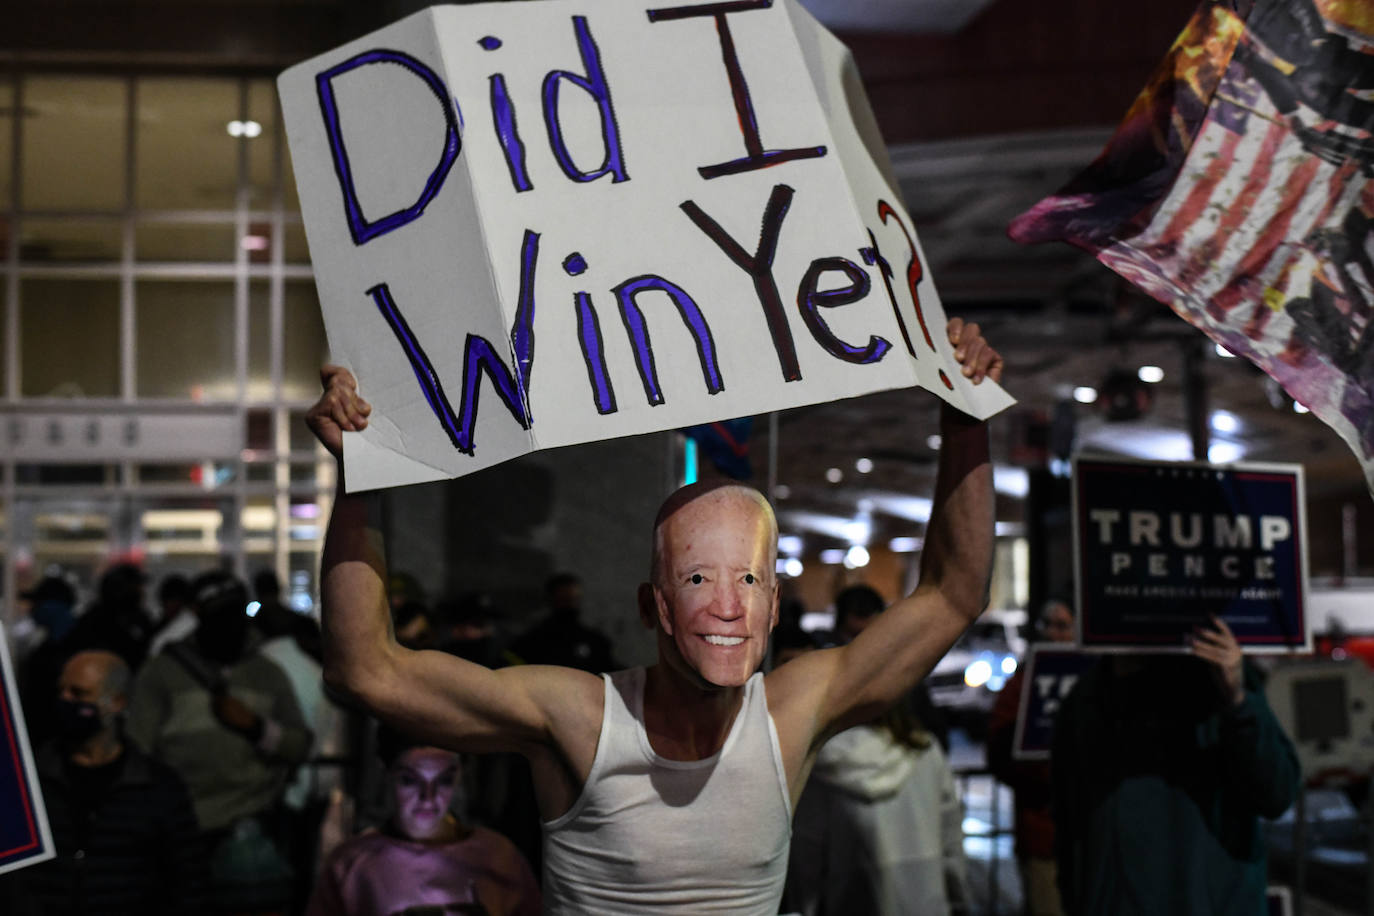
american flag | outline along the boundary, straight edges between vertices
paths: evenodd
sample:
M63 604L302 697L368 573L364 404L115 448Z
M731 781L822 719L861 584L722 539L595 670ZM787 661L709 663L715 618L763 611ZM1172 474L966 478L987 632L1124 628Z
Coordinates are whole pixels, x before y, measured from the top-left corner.
M1232 352L1250 359L1342 436L1357 454L1374 494L1374 183L1374 4L1367 0L1204 0L1100 157L1071 183L1012 222L1010 235L1022 243L1060 239L1079 245Z

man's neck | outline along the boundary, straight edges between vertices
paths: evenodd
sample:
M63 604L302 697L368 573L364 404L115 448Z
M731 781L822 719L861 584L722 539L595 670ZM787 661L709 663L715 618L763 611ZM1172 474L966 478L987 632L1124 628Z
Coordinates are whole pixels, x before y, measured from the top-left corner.
M112 762L122 753L123 745L114 731L110 730L95 735L70 754L70 760L73 765L81 767L98 767Z
M701 760L715 754L723 747L742 704L744 687L719 688L702 686L692 682L661 661L646 670L643 704L644 724L652 749L663 758L682 761Z

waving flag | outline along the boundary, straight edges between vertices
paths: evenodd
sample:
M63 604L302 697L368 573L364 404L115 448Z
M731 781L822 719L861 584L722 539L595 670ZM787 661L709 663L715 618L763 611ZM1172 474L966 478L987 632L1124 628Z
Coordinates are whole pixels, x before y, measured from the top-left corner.
M1340 434L1355 451L1374 493L1374 186L1374 2L1362 0L1204 0L1097 160L1065 187L1012 222L1009 235L1019 242L1063 240L1080 246L1234 353L1249 358Z

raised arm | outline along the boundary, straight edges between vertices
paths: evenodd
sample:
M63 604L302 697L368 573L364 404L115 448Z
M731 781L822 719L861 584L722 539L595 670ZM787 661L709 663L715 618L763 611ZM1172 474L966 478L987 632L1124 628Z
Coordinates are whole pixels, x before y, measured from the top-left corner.
M579 671L537 666L491 670L438 651L411 651L396 642L385 591L386 573L381 533L374 521L375 496L344 493L341 471L339 490L327 531L322 560L321 585L325 681L358 700L380 718L437 745L465 751L509 750L527 754L535 764L551 754L579 771L581 736L591 721L589 765L600 723L601 680ZM359 396L353 376L345 369L327 365L322 372L325 392L306 418L313 432L337 459L342 453L342 432L365 429L370 408Z
M933 505L924 540L919 583L913 593L884 611L850 645L808 655L774 672L784 692L800 700L793 712L810 718L797 726L809 732L813 747L838 730L874 718L917 684L985 607L993 557L994 513L992 478L986 425L944 404L940 422L942 442ZM1002 357L984 341L977 325L955 319L950 320L947 331L965 375L978 384L985 378L1001 380Z

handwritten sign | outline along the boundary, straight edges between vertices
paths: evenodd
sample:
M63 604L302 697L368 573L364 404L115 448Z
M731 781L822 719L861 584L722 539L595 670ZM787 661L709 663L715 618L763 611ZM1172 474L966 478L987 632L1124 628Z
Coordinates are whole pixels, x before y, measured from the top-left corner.
M29 744L4 628L0 624L0 874L54 858L55 852L34 762Z
M1076 459L1074 467L1074 534L1081 646L1090 647L1183 647L1190 631L1213 615L1223 618L1247 652L1311 650L1304 603L1307 591L1305 517L1302 466L1295 465L1135 462Z
M969 413L986 417L1012 402L996 385L971 386L960 375L942 331L946 321L911 220L903 209L850 54L793 0L638 4L615 0L537 0L433 8L287 71L278 83L328 338L336 360L352 368L374 409L368 432L345 436L347 486L364 489L456 476L538 449L680 427L911 385L925 386Z
M1020 760L1050 760L1054 721L1060 706L1072 689L1080 676L1099 660L1100 655L1063 644L1034 644L1023 663L1026 673L1018 710L1012 748L1013 758Z

